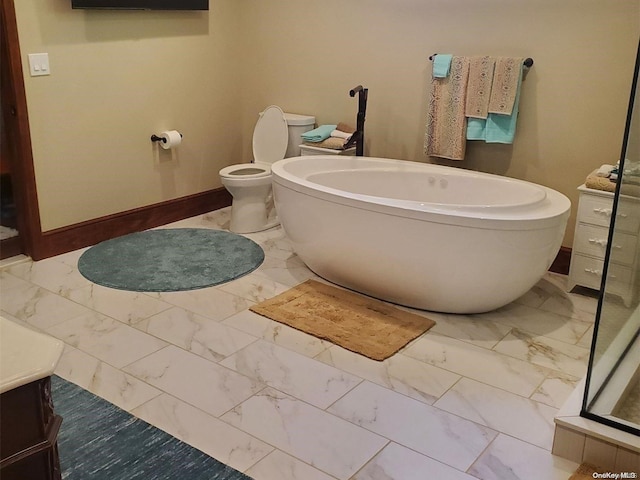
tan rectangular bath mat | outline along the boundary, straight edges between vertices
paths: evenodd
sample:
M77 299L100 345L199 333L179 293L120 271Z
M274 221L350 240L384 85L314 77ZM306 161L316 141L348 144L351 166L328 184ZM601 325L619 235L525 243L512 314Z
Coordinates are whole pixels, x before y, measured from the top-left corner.
M249 308L254 312L340 346L378 361L386 359L433 326L435 322L427 318L398 309L371 298L344 290L312 280L309 280L279 295Z
M578 468L569 478L569 480L590 480L597 477L593 474L603 474L608 471L588 463L582 463ZM614 478L613 476L609 478Z

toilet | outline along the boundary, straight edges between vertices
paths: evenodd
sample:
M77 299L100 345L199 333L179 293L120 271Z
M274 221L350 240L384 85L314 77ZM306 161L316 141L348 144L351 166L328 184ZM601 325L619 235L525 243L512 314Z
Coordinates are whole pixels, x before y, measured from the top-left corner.
M253 139L253 162L231 165L220 170L221 182L233 197L229 230L236 233L250 233L269 229L279 224L272 199L271 164L280 159L300 155L301 134L314 128L315 120L313 116L285 113L277 106L270 106L260 113L254 130Z

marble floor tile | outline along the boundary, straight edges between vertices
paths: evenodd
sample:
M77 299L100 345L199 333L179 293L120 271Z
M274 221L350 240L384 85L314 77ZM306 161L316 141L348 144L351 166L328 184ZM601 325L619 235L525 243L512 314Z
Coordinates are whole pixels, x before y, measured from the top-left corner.
M163 394L134 409L131 413L140 418L231 467L241 471L245 470L273 451L273 447L186 403L166 394Z
M592 298L580 295L568 293L562 296L553 296L547 299L543 304L538 307L540 310L554 313L589 323L594 323L597 306L597 298Z
M584 334L581 338L576 344L577 345L585 348L590 349L592 343L594 331L594 327L593 325L589 327L589 328Z
M561 406L584 371L585 354L591 343L598 296L579 288L567 293L567 276L548 272L531 290L511 304L496 311L478 315L449 315L398 307L436 320L436 326L383 363L373 361L247 310L250 306L311 278L325 283L303 264L280 226L268 230L244 235L259 244L266 255L263 264L251 274L226 284L186 292L140 293L108 289L88 282L76 269L84 248L39 262L25 261L0 266L0 307L5 318L65 339L65 348L56 373L259 480L411 480L415 479L565 480L577 465L550 455L555 410ZM161 227L229 230L229 207Z
M265 253L266 260L275 259L285 261L294 254L292 246L281 228L280 228L244 235L259 244Z
M5 269L0 271L0 282L2 294L3 297L10 294L14 289L19 292L20 291L24 291L35 286L32 283L19 277L12 275Z
M87 286L91 284L74 266L68 265L51 258L35 262L26 262L7 268L9 273L44 288L52 292L64 295L71 290Z
M266 389L255 395L220 418L225 421L326 473L340 479L348 479L356 472L372 457L387 444L388 440L310 405L271 388Z
M289 290L289 286L278 283L263 275L257 272L253 273L232 281L221 285L218 288L222 291L232 294L245 299L253 303L258 303Z
M551 455L548 451L501 433L491 444L468 471L472 476L485 480L530 480L534 479L555 480L567 480L578 467L577 463Z
M263 340L258 341L224 359L220 364L296 398L307 402L322 409L326 408L361 382L360 378L328 365Z
M69 252L52 257L52 259L65 264L72 267L77 268L78 261L82 254L92 247L86 247L80 249Z
M249 476L254 480L335 480L335 478L279 450L275 450L245 472Z
M8 291L2 291L1 300L1 306L2 310L22 321L41 329L45 329L77 316L90 314L91 310L34 284L26 288L13 288Z
M222 323L257 337L310 357L315 356L332 345L331 343L318 338L278 322L269 319L249 310L245 310L226 319Z
M478 346L490 349L508 334L512 327L492 322L485 319L466 315L459 315L436 313L429 313L428 316L437 323L431 328L431 332L437 333L468 342Z
M398 353L381 362L373 360L345 349L338 346L333 346L317 355L316 359L382 386L426 403L432 404L454 384L461 376Z
M219 416L242 402L261 389L263 385L233 371L171 345L163 349L127 366L124 371L178 398L214 416Z
M527 332L552 338L568 343L573 344L577 343L591 325L591 323L550 312L541 310L516 303L512 303L506 306L492 312L476 315L474 317L487 319L494 322L520 329Z
M166 346L166 342L144 333L120 322L95 312L91 312L45 329L47 333L62 340L67 344L87 353L117 368L121 368L141 358Z
M560 372L554 371L550 371L547 377L538 388L530 397L533 400L559 409L564 404L576 387L579 380L579 378Z
M230 207L200 215L167 224L157 228L202 228L220 230L228 230L230 218Z
M297 285L309 279L317 279L318 277L310 270L306 266L297 255L291 254L288 258L283 259L271 257L267 257L263 263L255 272L258 273L270 279L275 282L292 287Z
M254 336L188 311L178 307L173 307L138 323L135 327L143 331L173 344L185 350L212 361L219 361L257 340Z
M134 324L155 314L164 310L171 308L171 305L154 298L141 292L128 291L110 288L94 284L85 287L71 291L65 296L71 300L127 324Z
M523 360L528 363L537 365L578 377L585 376L589 355L589 349L569 344L553 339L529 334L514 328L504 339L494 347L495 351Z
M351 479L356 480L422 480L428 479L457 480L471 480L475 478L451 467L392 442L387 446L356 474Z
M83 388L125 410L129 411L161 394L161 391L79 350L67 346L64 353L61 357L55 370L55 374Z
M429 333L420 338L402 352L403 354L435 366L509 391L527 397L532 394L544 379L547 373L546 369L529 364L524 361L445 336L433 333Z
M540 403L470 379L463 378L433 405L438 408L510 435L550 451L554 432L554 416L558 413L556 409Z
M220 321L234 314L249 308L253 303L246 299L218 289L218 286L194 290L177 292L167 292L151 294L153 297L176 306L178 306L195 313L216 321Z
M498 433L491 429L399 394L369 382L365 381L333 405L327 411L353 423L372 431L402 445L462 471L467 469Z
M547 271L539 282L515 302L521 304L536 308L540 308L544 304L550 300L552 300L549 304L559 305L568 298L572 298L575 295L567 292L567 276ZM587 297L576 295L575 296L584 299L584 306L589 309L592 307L587 307L591 300ZM568 316L569 310L565 310L563 315ZM592 309L595 311L595 304Z

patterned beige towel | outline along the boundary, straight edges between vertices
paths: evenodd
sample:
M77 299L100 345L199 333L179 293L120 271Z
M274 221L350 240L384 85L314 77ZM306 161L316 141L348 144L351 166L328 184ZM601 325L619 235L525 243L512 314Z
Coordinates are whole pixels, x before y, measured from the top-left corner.
M428 115L426 129L424 149L426 155L446 158L456 160L464 160L466 145L466 127L467 121L465 115L466 92L469 70L469 61L467 57L453 56L449 74L446 78L432 78L431 85L431 94L428 107Z
M465 113L466 117L487 119L489 103L496 59L488 56L471 57L470 61Z
M507 115L511 115L514 105L517 92L522 64L524 60L522 57L498 57L495 64L495 68L488 110L491 113L495 113Z

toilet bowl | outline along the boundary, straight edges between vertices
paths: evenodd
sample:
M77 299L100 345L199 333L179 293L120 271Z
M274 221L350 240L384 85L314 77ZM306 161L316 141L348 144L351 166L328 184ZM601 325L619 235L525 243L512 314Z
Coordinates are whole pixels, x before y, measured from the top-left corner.
M287 157L300 155L299 145L302 143L301 134L314 128L315 117L311 116L286 113L276 106L269 106L261 113L254 129L253 140L253 162L231 165L220 170L219 174L223 185L233 197L231 210L230 231L237 233L250 233L269 229L279 224L271 196L272 187L271 164L276 161Z

